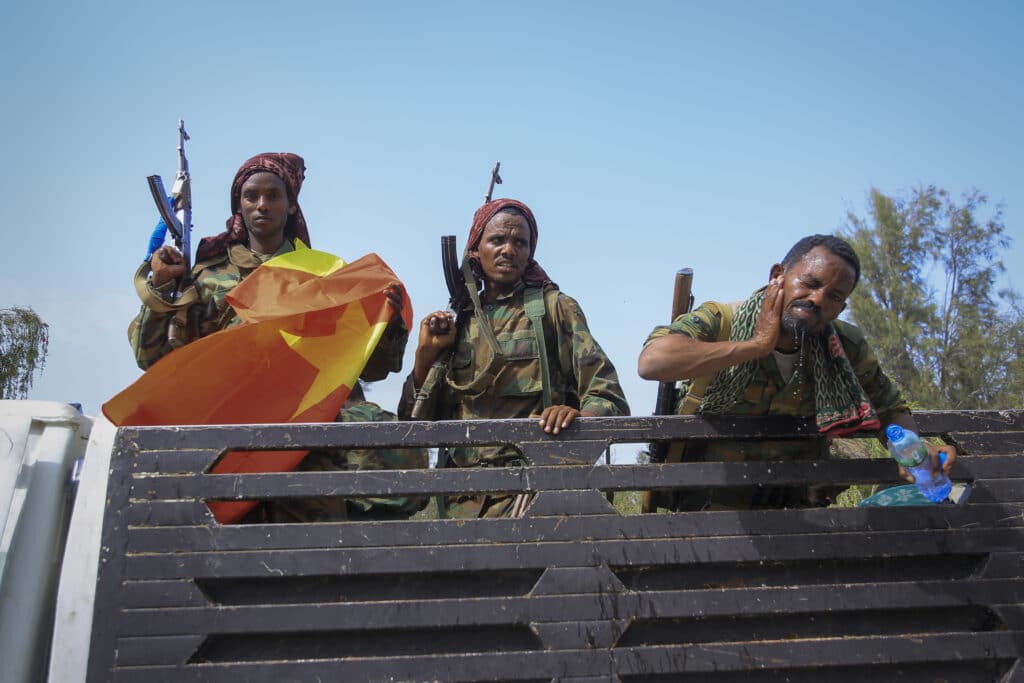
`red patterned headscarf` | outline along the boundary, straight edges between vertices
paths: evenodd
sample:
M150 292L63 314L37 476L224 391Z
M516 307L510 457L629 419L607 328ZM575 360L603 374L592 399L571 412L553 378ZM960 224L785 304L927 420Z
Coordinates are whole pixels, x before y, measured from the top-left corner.
M298 203L298 197L304 178L305 165L302 157L291 153L265 153L252 157L241 165L232 183L230 196L232 216L226 221L226 231L216 236L205 238L200 242L196 255L197 262L209 259L225 252L230 245L236 243L248 244L249 237L240 212L241 189L246 180L256 173L268 172L280 177L286 188L287 197L290 203L296 207L295 213L290 215L285 228L285 237L292 239L297 238L310 247L308 229L301 208Z
M482 278L483 274L479 259L478 247L486 224L497 214L503 210L511 210L521 214L527 221L530 231L530 245L529 262L523 276L524 283L529 286L550 286L557 289L557 284L553 282L543 269L533 258L537 247L538 231L536 220L531 210L523 203L513 199L503 198L485 203L475 212L471 229L467 240L468 248L468 254L473 271L478 278Z

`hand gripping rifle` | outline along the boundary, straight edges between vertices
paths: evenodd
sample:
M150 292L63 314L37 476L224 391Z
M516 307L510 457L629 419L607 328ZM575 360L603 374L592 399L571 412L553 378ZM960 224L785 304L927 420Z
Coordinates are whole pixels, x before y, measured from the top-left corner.
M446 286L450 294L449 307L455 314L456 340L466 317L461 313L471 301L475 310L479 310L478 284L472 272L468 256L469 244L465 245L461 264L457 256L456 239L455 235L442 235L441 240L442 263ZM413 420L423 419L428 398L440 382L445 380L447 373L447 367L454 350L432 365L422 387L417 392L411 414ZM492 364L503 360L497 348L497 344L490 326L485 324L480 327L491 346L493 354ZM484 204L491 201L494 185L503 183L499 174L500 160L493 167L487 193L484 198ZM447 448L441 447L438 452L436 468L440 469L448 466L449 457ZM435 499L439 518L447 518L447 513L445 496L439 494Z
M149 188L164 226L171 231L174 244L184 258L184 271L182 277L178 280L171 298L172 302L177 302L190 283L191 277L191 241L192 219L191 184L188 161L185 154L184 143L190 138L185 129L183 120L178 120L178 168L170 196L166 193L161 176L153 175L147 177ZM168 341L172 346L176 347L185 343L182 327L183 322L177 315L168 329ZM160 229L159 224L150 245L150 255L159 245L154 244ZM163 234L158 238L163 241Z
M672 318L673 322L678 316L691 311L694 300L692 293L693 270L689 268L684 268L676 272L675 278L672 305ZM659 382L655 411L654 415L675 415L676 393L676 382ZM652 464L660 464L666 461L670 444L668 441L654 441L649 445L649 459ZM642 496L641 507L642 512L649 513L658 510L654 491L645 491Z
M456 315L456 329L465 317L459 313L475 298L478 286L472 274L468 258L468 243L464 250L461 263L457 255L456 240L455 235L443 235L441 239L442 264L446 286L450 295L449 307ZM422 419L426 401L434 387L445 375L450 354L446 354L445 358L434 363L423 386L417 394L411 413L412 419ZM493 167L487 193L484 198L484 204L490 202L495 184L501 184L502 180L499 174L500 160Z

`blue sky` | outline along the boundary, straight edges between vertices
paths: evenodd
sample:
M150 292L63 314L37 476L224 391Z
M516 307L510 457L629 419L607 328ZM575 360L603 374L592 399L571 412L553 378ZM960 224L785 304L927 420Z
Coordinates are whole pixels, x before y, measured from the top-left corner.
M408 286L417 320L448 301L440 268L439 235L457 234L460 248L496 159L506 182L495 193L529 203L540 223L537 258L564 290L581 303L595 335L617 366L635 415L652 411L656 387L636 377L636 356L649 330L668 319L674 270L693 266L697 299L738 299L766 281L769 267L802 235L836 230L850 209L862 215L870 186L894 194L934 183L957 195L975 186L1003 205L1007 231L1013 239L1003 283L1024 291L1024 217L1021 6L1013 2L757 2L275 3L255 2L34 2L8 7L0 34L7 159L1 170L6 244L0 256L0 307L31 305L51 325L51 356L30 397L82 403L88 414L138 376L124 331L139 306L130 282L156 218L144 177L155 172L173 179L177 118L189 128L196 238L223 230L232 175L243 160L262 151L293 151L306 157L307 179L300 200L316 247L352 260L372 250L383 256ZM395 377L374 386L370 397L393 409L403 378Z

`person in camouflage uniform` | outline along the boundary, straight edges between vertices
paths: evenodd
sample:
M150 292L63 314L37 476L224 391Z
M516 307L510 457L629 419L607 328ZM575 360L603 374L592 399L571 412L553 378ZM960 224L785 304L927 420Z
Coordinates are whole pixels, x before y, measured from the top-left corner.
M456 326L450 313L442 310L428 315L421 323L414 369L406 381L398 412L401 419L411 419L418 392L423 402L417 419L482 419L538 417L541 430L557 435L579 416L629 415L629 409L613 365L589 331L583 311L574 299L562 293L533 258L537 242L537 223L529 207L513 199L497 199L477 209L468 240L468 253L475 276L483 283L481 320L471 307L459 312L460 323ZM470 494L449 498L448 513L456 517L503 517L510 512L513 496L503 494L488 496ZM448 463L458 467L519 465L521 455L512 447L453 448ZM541 353L525 304L531 288L544 294L543 336L549 368L550 405L545 407ZM488 371L493 355L480 325L487 325L492 331L506 363ZM447 376L425 388L431 366L448 353Z
M639 373L645 379L663 381L691 380L703 376L713 376L696 410L703 414L815 416L820 435L817 439L770 441L712 441L686 445L686 460L722 461L818 459L828 457L830 438L861 429L883 428L893 422L917 432L912 416L898 389L883 372L859 328L837 319L860 276L859 258L847 242L833 236L813 235L796 242L781 263L771 266L769 284L738 304L707 303L677 318L671 325L658 327L649 335L639 359ZM784 507L827 504L833 487L747 487L679 495L677 509L700 509L708 507ZM720 340L723 305L734 309L728 340ZM951 446L942 446L950 455L943 469L948 475L957 454ZM938 447L930 446L937 467ZM678 404L681 413L685 402L685 392Z
M298 201L305 170L304 159L292 153L267 153L248 159L237 172L231 187L231 215L224 233L200 241L192 274L193 285L184 294L185 305L175 306L171 299L176 280L184 274L184 257L171 246L160 247L136 276L136 288L142 300L142 308L129 327L129 338L138 367L146 369L175 349L170 340L176 338L177 346L241 323L225 296L255 269L275 256L294 251L296 239L309 246L308 229ZM425 499L385 498L346 501L338 499L294 501L279 513L273 510L279 503L266 503L257 507L248 519L287 519L291 521L322 521L348 518L350 509L359 514L389 517L414 512L425 504ZM313 452L300 463L299 470L418 468L426 467L426 452L422 449L383 449L379 451ZM391 283L385 293L396 313L361 375L363 381L376 381L400 370L408 333L400 315L403 299L399 283ZM397 418L374 404L364 400L361 387L355 387L340 412L337 421L389 421Z
M196 252L196 263L192 271L193 286L183 292L184 305L175 306L170 298L176 282L184 273L184 257L171 246L163 246L155 251L148 265L151 272L149 279L140 281L146 274L145 264L136 277L136 287L144 304L129 328L129 338L138 366L144 370L173 350L173 344L186 343L241 323L225 296L243 279L268 259L294 250L294 240L299 239L309 247L308 229L297 199L304 176L304 160L297 155L284 153L258 155L246 161L236 175L231 187L231 217L227 220L225 233L202 239Z

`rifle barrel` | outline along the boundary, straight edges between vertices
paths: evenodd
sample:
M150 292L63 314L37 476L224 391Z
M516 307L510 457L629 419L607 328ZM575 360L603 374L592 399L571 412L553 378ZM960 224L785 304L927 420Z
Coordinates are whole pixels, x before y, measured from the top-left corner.
M499 174L500 166L500 161L496 161L496 163L492 170L491 177L487 193L484 199L485 204L491 201L494 187L495 184L502 184L502 180Z

